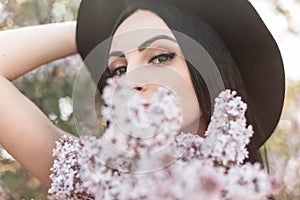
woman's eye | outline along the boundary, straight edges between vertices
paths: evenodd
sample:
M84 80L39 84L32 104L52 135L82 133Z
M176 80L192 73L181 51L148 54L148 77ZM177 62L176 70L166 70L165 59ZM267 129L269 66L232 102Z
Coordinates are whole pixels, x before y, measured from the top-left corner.
M160 54L153 57L149 60L149 63L154 62L156 64L161 64L166 62L174 58L176 54L174 53L162 53L164 54Z
M128 67L124 66L118 66L120 67L116 67L116 68L112 70L111 74L114 76L115 75L121 75L125 73L126 73L126 68Z

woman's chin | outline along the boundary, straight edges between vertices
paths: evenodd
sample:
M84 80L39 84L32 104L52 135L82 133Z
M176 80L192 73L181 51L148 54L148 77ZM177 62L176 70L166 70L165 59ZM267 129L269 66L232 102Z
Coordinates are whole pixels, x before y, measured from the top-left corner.
M183 125L182 130L181 128L180 133L182 132L185 133L189 133L196 134L202 137L204 137L204 134L207 128L206 124L203 118L197 118L197 119L190 123L189 124L185 123Z

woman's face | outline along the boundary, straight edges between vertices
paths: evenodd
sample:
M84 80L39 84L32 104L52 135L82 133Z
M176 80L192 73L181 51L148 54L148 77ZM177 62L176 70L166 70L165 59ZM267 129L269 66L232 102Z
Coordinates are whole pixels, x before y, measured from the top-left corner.
M183 130L187 131L198 130L199 123L199 119L202 115L197 99L186 62L180 47L171 31L163 20L152 12L144 10L137 10L120 24L115 33L112 42L108 62L109 70L114 74L121 74L126 72L126 76L131 80L133 87L140 95L146 99L150 99L159 86L166 86L174 91L180 99L183 119ZM197 129L190 127L191 125L198 128ZM166 77L166 69L168 74Z

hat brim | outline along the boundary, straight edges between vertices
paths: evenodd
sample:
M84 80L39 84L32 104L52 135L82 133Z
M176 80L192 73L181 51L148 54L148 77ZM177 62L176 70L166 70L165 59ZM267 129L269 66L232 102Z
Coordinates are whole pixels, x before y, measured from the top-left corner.
M170 2L183 7L196 13L206 21L221 37L227 46L235 61L240 71L250 98L253 104L257 119L260 122L262 131L266 135L258 137L254 133L253 141L258 148L270 137L277 125L281 115L284 100L285 90L285 80L284 69L281 55L278 47L273 37L256 11L250 3L246 0L232 0L228 1L220 0L169 0ZM78 51L83 59L99 44L109 37L116 21L121 13L127 6L141 0L82 0L79 10L77 24L76 40Z

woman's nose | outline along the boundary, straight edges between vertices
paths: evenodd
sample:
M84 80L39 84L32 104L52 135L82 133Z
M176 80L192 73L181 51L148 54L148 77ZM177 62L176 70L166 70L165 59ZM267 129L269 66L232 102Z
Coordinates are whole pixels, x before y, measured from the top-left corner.
M147 79L149 71L147 67L143 57L141 56L139 52L135 51L126 54L127 58L127 62L126 79L131 87L137 91L140 92L144 93L145 92L148 90Z

